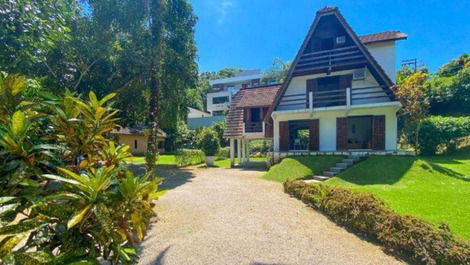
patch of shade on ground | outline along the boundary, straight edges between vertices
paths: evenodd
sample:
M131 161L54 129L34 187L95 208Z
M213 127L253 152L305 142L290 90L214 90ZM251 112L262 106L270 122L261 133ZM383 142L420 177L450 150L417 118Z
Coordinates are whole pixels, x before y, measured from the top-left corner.
M327 184L343 186L357 190L374 193L387 202L398 213L416 216L436 224L443 221L449 225L454 234L466 239L470 239L470 150L468 149L452 155L424 157L374 156L353 166L336 177L326 181Z

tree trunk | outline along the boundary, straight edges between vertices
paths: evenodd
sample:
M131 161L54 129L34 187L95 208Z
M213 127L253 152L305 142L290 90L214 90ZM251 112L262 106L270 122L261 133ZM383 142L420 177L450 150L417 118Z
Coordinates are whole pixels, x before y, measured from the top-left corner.
M149 123L151 132L148 138L148 145L147 149L149 153L156 154L157 152L157 146L158 124L158 114L160 102L160 93L159 80L157 76L158 71L154 70L151 77L150 82L150 87L151 93L149 107L150 107L149 116Z

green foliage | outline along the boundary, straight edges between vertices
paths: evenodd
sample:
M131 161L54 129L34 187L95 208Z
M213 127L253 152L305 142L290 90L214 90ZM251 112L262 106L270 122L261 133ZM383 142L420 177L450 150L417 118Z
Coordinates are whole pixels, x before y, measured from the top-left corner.
M450 152L455 150L464 137L470 136L470 117L452 117L430 116L423 121L419 130L420 136L418 144L419 150L422 154L429 155L433 155L437 153ZM410 142L414 141L413 133L416 133L413 127L408 129L412 132L408 134L410 138Z
M220 145L219 140L217 135L214 131L210 129L205 129L200 144L202 150L205 154L207 156L216 156L220 149Z
M32 73L38 68L38 64L42 63L45 59L49 51L54 48L55 44L60 41L65 41L70 37L69 33L70 29L67 24L68 19L75 16L75 11L79 9L74 1L58 0L27 1L29 0L17 0L13 1L0 1L0 20L3 24L0 28L0 35L3 39L0 43L0 71Z
M460 240L453 237L448 227L444 223L437 229L431 224L415 217L399 215L393 211L381 200L372 194L359 192L337 187L319 184L307 184L302 181L286 181L283 186L286 192L298 198L341 224L374 237L387 247L413 255L417 260L432 264L466 264L470 262L470 245L466 242Z
M40 93L32 97L27 94L29 84L24 77L17 75L8 75L0 80L0 102L12 100L18 104L4 104L0 113L0 199L0 257L2 264L70 264L75 263L98 264L101 259L116 264L131 264L136 259L136 245L144 236L153 213L153 201L163 194L157 190L160 179L154 179L152 171L147 171L143 177L136 176L128 169L125 160L129 158L128 147L117 145L105 137L116 125L117 110L112 107L114 94L110 94L100 99L91 91L88 95L88 100L83 100L68 92L60 98Z
M282 159L282 160L279 164L272 166L269 170L263 177L265 179L277 181L282 182L288 180L301 179L314 176L312 175L320 174L334 165L338 162L344 157L340 156L293 156Z
M222 147L217 154L217 160L219 160L226 159L230 157L230 147Z
M464 54L459 58L441 67L438 72L429 79L426 84L429 91L430 109L431 114L438 115L462 116L466 115L470 115L470 57L468 54Z
M276 83L280 83L284 82L284 81L287 76L289 70L292 63L291 61L283 61L279 58L275 58L273 61L272 65L266 72L263 76L261 81L265 83L276 82Z
M205 154L201 150L193 149L180 149L175 152L176 164L178 166L183 166L200 164L204 162L205 160Z
M270 140L253 140L249 142L250 153L254 155L257 155L266 156L266 154L272 150L272 141Z

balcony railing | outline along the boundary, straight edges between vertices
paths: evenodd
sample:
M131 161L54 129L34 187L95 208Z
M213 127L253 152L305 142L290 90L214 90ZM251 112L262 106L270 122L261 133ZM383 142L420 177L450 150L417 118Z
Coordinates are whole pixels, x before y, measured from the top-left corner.
M336 90L324 91L317 91L313 92L313 108L324 107L337 106L346 105L347 101L347 90L345 89L334 89Z
M244 125L244 132L247 133L256 133L263 132L263 122L245 122Z

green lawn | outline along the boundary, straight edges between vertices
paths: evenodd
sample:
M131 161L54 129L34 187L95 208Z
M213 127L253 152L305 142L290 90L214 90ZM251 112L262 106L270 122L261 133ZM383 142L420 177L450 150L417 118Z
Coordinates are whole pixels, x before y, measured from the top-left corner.
M157 165L163 165L172 166L176 166L176 160L174 155L160 155L158 161L157 160ZM128 162L137 165L141 165L146 163L145 161L145 157L141 156L137 157L131 157L125 160Z
M285 158L280 163L271 167L267 173L263 177L263 179L272 180L282 182L286 181L288 179L300 179L312 176L316 174L320 174L334 165L344 157L341 156L295 156L291 157Z
M224 168L230 168L230 159L222 159L224 160L219 160L215 161L214 165L215 167ZM252 157L251 156L250 161L255 162L266 162L266 158L264 157ZM235 163L238 163L238 159L236 157L235 159Z
M413 215L436 224L442 221L448 224L456 235L470 240L470 149L452 155L425 157L373 156L349 169L326 182L331 185L340 185L362 191L373 192L390 204L393 209L399 213Z

